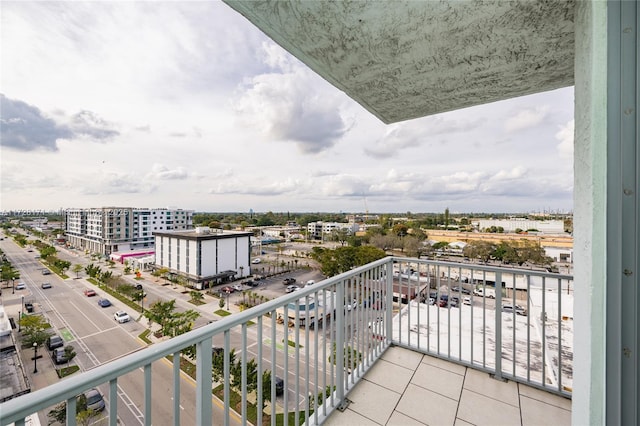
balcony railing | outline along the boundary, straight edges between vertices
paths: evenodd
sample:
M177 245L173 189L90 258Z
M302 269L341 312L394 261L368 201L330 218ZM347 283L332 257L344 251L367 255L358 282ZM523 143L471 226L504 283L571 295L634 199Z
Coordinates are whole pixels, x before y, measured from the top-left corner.
M22 425L28 415L67 401L67 424L75 425L76 396L93 387L101 387L111 403L121 398L119 379L140 369L143 392L139 402L141 423L149 425L153 422L180 424L181 408L190 405L197 424L229 424L239 416L241 424L262 424L268 415L272 424L321 424L333 411L345 407L347 394L375 363L389 345L397 345L488 372L497 378L513 380L570 398L572 381L572 276L475 264L388 257L304 288L169 340L161 342L45 388L6 402L0 406L1 423ZM239 394L238 405L224 404L221 414L213 416L212 346L224 347L222 391L224 401L232 401L232 392ZM181 396L180 352L193 345L196 349L195 400ZM152 386L152 374L167 374L154 363L166 357L172 358L171 382L174 388L159 391ZM155 406L169 400L173 418L151 419ZM283 379L284 393L279 397L276 381L251 380L267 371ZM118 423L118 404L108 403L104 415L113 426ZM229 354L234 347L239 355L241 369L234 371ZM255 360L256 371L250 369L250 359ZM274 403L268 404L268 395L274 395Z

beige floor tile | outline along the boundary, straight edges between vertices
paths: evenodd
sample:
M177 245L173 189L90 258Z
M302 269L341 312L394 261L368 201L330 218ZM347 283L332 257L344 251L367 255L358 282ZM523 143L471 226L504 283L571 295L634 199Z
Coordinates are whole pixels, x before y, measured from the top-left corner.
M455 426L475 426L471 423L469 423L459 418L456 418L454 425Z
M440 358L428 356L429 355L424 355L422 362L450 371L457 374L464 375L465 373L466 367L464 366L447 361Z
M519 407L518 387L516 382L504 382L492 378L487 373L469 368L466 374L464 384L464 388L511 405L515 407Z
M427 425L453 425L456 416L457 406L457 402L451 399L421 387L410 384L400 400L395 410Z
M519 426L521 423L519 408L502 402L464 388L458 409L457 417L462 420L480 426L486 425L489 426Z
M552 425L556 426L571 425L571 411L552 405L547 404L538 400L529 398L525 396L521 396L522 426L535 426Z
M422 423L395 410L393 414L385 426L424 426L424 423Z
M545 391L521 384L518 385L520 395L523 395L536 400L568 410L571 410L572 404L571 399L565 398Z
M323 425L332 426L375 426L379 424L349 409L348 409L343 412L335 411L330 415L328 419Z
M366 380L370 381L400 394L405 390L411 379L414 373L414 369L409 369L387 361L380 358L366 374Z
M411 350L394 346L390 346L385 352L382 356L382 359L393 363L409 369L415 369L420 363L423 357L422 354Z
M464 376L428 364L422 363L417 369L410 383L417 385L458 401L461 394Z
M400 394L367 380L361 380L351 392L346 396L351 402L348 409L353 411L379 424L384 425L391 416L402 394Z

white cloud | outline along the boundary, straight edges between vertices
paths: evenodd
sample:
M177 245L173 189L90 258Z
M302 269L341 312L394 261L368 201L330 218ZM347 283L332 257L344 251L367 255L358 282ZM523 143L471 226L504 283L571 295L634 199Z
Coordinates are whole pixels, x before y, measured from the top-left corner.
M447 206L458 211L521 211L545 207L570 209L572 201L571 148L572 144L573 90L564 89L386 126L273 42L222 2L62 2L3 2L2 35L3 65L2 93L21 114L3 115L3 132L11 128L14 139L2 137L2 209L80 207L127 205L150 207L172 205L207 211L337 211L364 210L364 199L370 211L441 211ZM18 127L28 121L39 125Z
M555 135L556 139L560 142L557 146L557 151L561 158L566 159L573 159L574 137L574 120L571 120L563 126L560 129Z
M519 112L514 116L510 117L505 123L504 128L506 132L510 133L530 128L541 124L546 117L549 109L547 106L544 105L533 108L528 108Z

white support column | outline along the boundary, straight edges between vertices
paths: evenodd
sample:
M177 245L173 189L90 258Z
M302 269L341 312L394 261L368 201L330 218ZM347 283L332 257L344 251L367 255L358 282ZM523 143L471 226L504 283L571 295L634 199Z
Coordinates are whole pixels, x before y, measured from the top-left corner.
M575 274L574 325L574 372L572 421L574 425L601 424L605 423L606 343L606 312L605 308L606 278L606 145L607 138L606 117L607 36L607 2L577 1L575 19L575 132L574 155L574 268Z

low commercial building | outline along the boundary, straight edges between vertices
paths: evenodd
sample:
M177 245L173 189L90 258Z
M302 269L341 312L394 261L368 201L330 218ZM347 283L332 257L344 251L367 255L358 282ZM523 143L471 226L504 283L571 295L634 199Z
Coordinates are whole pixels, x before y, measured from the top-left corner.
M171 273L186 279L191 286L197 289L205 289L217 284L236 278L241 278L251 274L251 232L237 231L226 231L204 227L198 227L191 230L154 232L155 244L155 268L166 268Z

